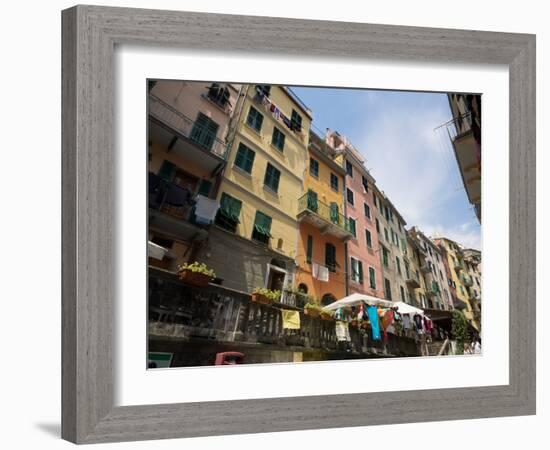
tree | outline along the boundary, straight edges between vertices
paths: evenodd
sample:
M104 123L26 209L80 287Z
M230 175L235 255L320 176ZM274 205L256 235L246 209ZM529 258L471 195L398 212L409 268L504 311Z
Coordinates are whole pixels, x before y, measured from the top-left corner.
M454 310L452 313L452 326L451 333L453 337L457 342L458 347L458 351L461 355L464 350L464 343L469 340L468 325L466 318L462 312L458 310Z

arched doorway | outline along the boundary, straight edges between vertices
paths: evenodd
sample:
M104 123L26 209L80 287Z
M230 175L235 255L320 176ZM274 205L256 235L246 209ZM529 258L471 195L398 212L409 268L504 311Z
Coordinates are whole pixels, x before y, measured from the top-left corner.
M298 286L298 291L304 294L307 294L308 292L308 286L306 284L302 283L301 282Z
M326 306L336 301L336 299L334 295L330 293L324 294L321 300L321 306Z

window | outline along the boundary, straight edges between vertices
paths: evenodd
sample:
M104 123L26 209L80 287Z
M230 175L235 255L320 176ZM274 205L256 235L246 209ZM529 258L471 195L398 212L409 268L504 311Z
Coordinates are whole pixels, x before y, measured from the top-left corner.
M215 221L218 226L232 232L236 231L237 224L240 222L239 217L242 205L241 201L223 192L220 201L220 207L218 210Z
M388 243L389 241L389 236L387 228L384 228L384 231L385 239Z
M376 289L376 285L375 270L373 267L369 267L369 284L372 289Z
M368 193L369 188L368 187L368 181L366 177L364 176L362 176L362 183L366 193L367 191Z
M403 286L400 286L401 300L403 302L405 302L406 298L405 300L405 292Z
M348 188L346 190L347 199L348 203L350 203L353 207L354 203L354 195L353 191Z
M207 197L209 196L212 185L211 181L205 179L201 179L198 190L198 194Z
M172 181L174 177L177 170L177 166L174 164L168 161L164 160L158 173L158 176L163 179L167 181Z
M372 248L372 239L370 231L367 228L365 231L366 241L366 243L368 248Z
M247 119L247 124L251 127L258 132L260 132L262 126L263 120L263 115L257 110L252 106L251 105Z
M256 85L256 90L263 95L269 97L270 93L271 85Z
M338 192L339 190L339 180L337 176L333 173L331 173L330 176L330 181L331 187L334 191Z
M369 205L366 203L364 203L364 212L366 217L370 219L371 218L371 214Z
M325 246L325 265L327 266L328 270L332 272L336 272L336 247L330 243L326 243Z
M213 102L224 109L227 105L231 106L229 101L230 97L229 88L222 86L218 83L212 83L208 90L208 98Z
M349 219L348 217L349 230L353 235L354 237L358 236L356 234L356 221L355 219L350 217Z
M307 238L307 253L306 260L308 264L311 264L312 260L313 246L313 237L310 235L308 235Z
M292 110L291 119L291 124L290 128L294 131L301 132L302 124L302 118L300 114L298 114L298 112L294 110Z
M353 166L350 162L346 160L346 174L352 178L353 178Z
M410 270L409 265L405 260L404 266L405 264L405 267L406 279L410 279Z
M362 262L352 257L351 260L351 275L352 281L354 281L361 284L363 283L363 273Z
M273 130L272 140L271 142L274 147L281 151L285 150L284 149L285 139L285 134L282 132L276 127L274 127Z
M209 150L211 150L216 138L216 136L219 126L218 124L205 115L199 112L196 120L193 125L190 136L190 139L200 146Z
M279 192L278 191L280 176L281 172L269 163L267 165L264 180L264 186L270 189L275 192Z
M309 169L310 175L315 176L313 177L318 178L319 174L319 162L313 158L310 158L310 162Z
M378 201L377 197L373 192L373 197L374 205L377 209L378 206Z
M383 264L385 267L389 267L389 254L388 250L384 247L382 247Z
M391 288L390 279L389 281L386 277L384 280L384 287L385 295L386 299L391 301L392 299Z
M379 221L376 217L375 222L377 233L380 233L380 228Z
M390 220L389 211L388 207L385 204L383 207L384 211L384 215L387 222L388 221Z
M256 241L264 244L268 244L269 240L272 236L270 231L271 229L272 218L259 211L256 212L256 213L252 235L252 239Z
M400 261L398 256L396 256L396 264L397 270L400 276L401 274L402 276Z
M252 171L255 156L255 152L240 142L235 159L234 163L237 167L250 174Z

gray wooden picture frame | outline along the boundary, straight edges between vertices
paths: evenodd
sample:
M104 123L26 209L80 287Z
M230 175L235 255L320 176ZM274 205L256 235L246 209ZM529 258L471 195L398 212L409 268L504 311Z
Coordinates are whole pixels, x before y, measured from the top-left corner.
M257 17L89 6L76 6L62 12L62 202L63 206L62 285L62 438L77 443L87 443L358 426L381 424L535 414L535 35ZM112 354L114 299L113 227L115 150L113 134L114 69L113 56L116 44L143 44L168 47L264 53L268 55L312 55L333 58L380 58L419 61L504 64L509 68L510 177L509 384L498 386L247 400L114 407Z

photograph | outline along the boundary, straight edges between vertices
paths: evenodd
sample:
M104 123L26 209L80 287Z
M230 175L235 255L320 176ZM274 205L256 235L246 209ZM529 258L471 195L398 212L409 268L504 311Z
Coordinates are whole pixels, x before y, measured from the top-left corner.
M147 101L147 300L148 308L146 362L148 369L269 363L286 363L482 354L481 139L482 94L464 92L425 92L358 88L269 85L217 81L148 79L144 89Z

